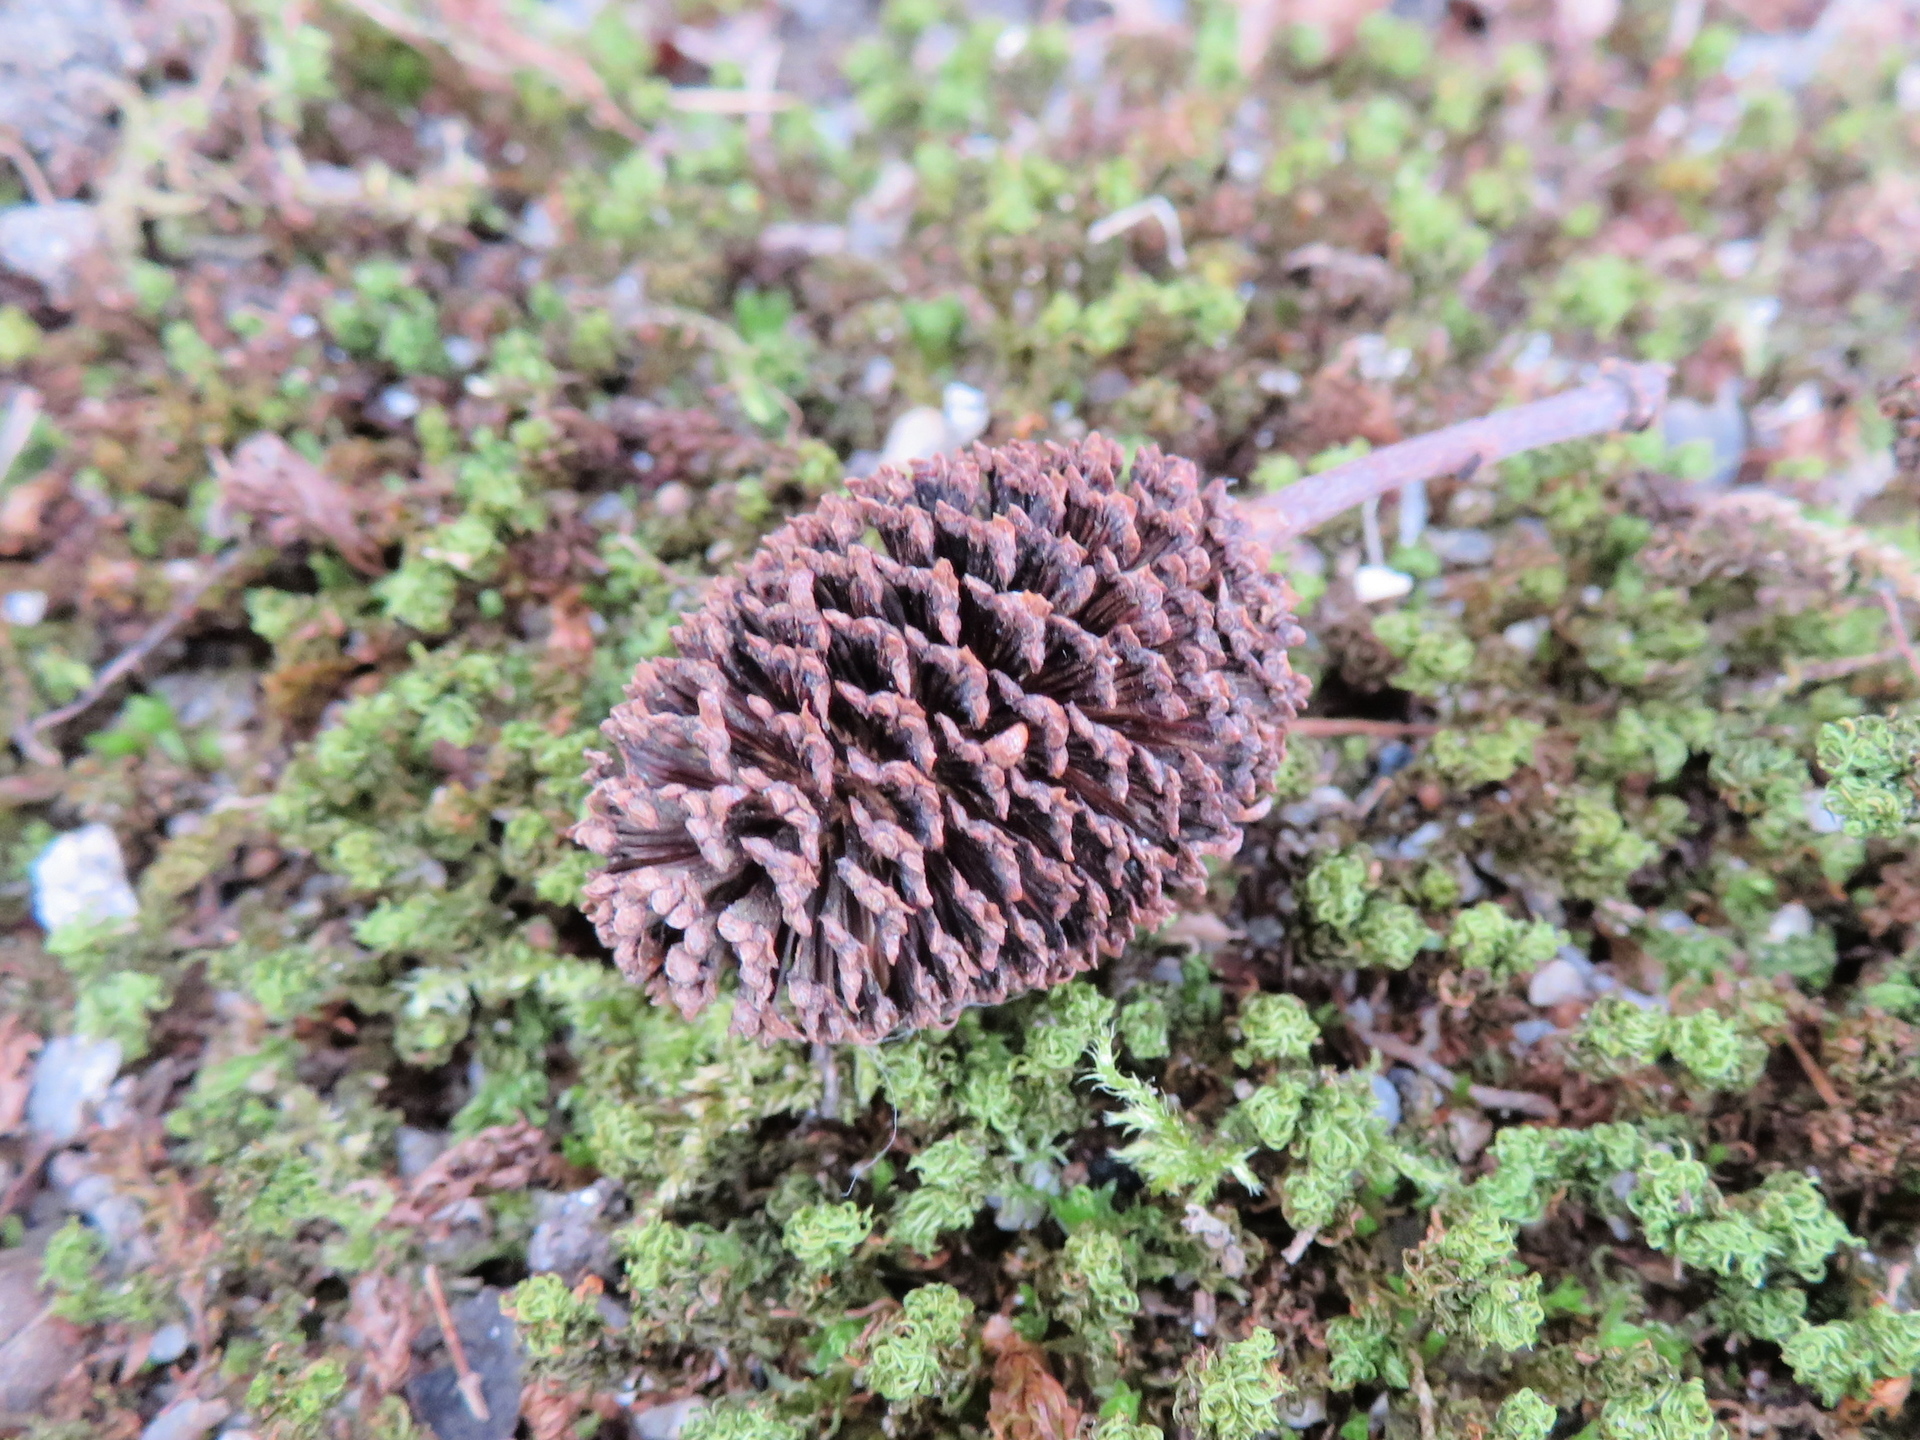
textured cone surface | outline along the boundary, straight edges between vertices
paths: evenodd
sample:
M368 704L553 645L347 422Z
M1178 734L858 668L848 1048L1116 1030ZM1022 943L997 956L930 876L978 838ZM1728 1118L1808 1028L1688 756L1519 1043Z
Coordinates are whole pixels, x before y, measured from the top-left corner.
M679 657L643 663L603 730L612 752L595 758L590 815L577 834L607 864L586 886L586 910L627 975L691 1016L715 998L724 971L737 972L734 1029L760 1037L871 1042L899 1029L950 1024L962 1009L1055 984L1095 965L1204 884L1203 857L1232 855L1244 824L1263 812L1289 721L1305 694L1285 652L1304 638L1218 482L1203 490L1190 463L1145 450L1121 485L1119 448L1097 435L1074 447L1018 445L883 470L783 527L675 631Z

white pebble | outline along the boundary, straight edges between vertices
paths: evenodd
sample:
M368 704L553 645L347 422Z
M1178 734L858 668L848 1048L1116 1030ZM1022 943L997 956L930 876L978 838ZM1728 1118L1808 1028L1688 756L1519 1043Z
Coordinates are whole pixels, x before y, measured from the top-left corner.
M1771 942L1780 943L1811 935L1814 927L1813 918L1807 906L1795 900L1783 906L1774 915L1768 924L1767 937Z
M927 406L914 406L905 411L892 422L885 439L880 458L883 464L903 465L917 459L929 458L944 451L948 447L949 423L943 411Z
M1502 638L1511 646L1522 653L1531 656L1537 649L1547 633L1548 623L1545 619L1537 618L1513 623L1502 630Z
M48 609L48 598L45 592L28 590L7 592L0 600L0 614L11 626L31 626L39 624L44 619Z
M170 1322L155 1332L149 1344L148 1358L151 1363L158 1365L168 1365L181 1357L189 1348L190 1336L186 1326L178 1322Z
M992 417L987 395L977 388L953 381L944 387L942 395L942 413L949 432L948 445L956 449L971 443L985 433Z
M1415 582L1412 576L1383 565L1361 565L1355 572L1353 579L1355 594L1362 603L1369 604L1400 598L1410 593Z
M1402 1100L1398 1089L1387 1076L1375 1074L1370 1081L1374 1097L1374 1112L1384 1123L1389 1130L1398 1126L1402 1117Z
M28 1124L56 1145L71 1141L81 1132L88 1110L105 1097L120 1067L122 1053L118 1040L91 1040L67 1034L48 1041L37 1059L27 1107Z
M1587 979L1577 967L1562 958L1556 958L1541 968L1531 979L1527 994L1529 1002L1537 1007L1545 1008L1586 999L1589 993Z
M98 921L136 916L139 902L129 884L119 843L111 827L97 822L55 837L31 864L32 904L35 917L48 933L73 921Z

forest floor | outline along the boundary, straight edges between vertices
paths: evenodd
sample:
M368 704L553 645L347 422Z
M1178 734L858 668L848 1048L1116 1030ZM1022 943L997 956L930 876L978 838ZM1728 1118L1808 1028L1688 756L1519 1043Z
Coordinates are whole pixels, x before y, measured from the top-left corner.
M1876 722L1920 694L1920 382L1900 383L1920 351L1920 7L1882 0L1068 0L1063 4L819 0L510 5L507 0L0 0L0 799L0 1433L76 1439L949 1436L1640 1440L1913 1433L1920 1346L1920 848L1912 724ZM585 755L637 661L669 651L672 623L779 522L879 463L1020 438L1153 442L1257 493L1405 436L1574 385L1610 355L1671 363L1676 398L1653 431L1545 450L1340 520L1274 558L1298 594L1314 693L1268 816L1187 912L1084 981L965 1017L956 1029L829 1056L729 1037L725 1004L687 1021L623 981L578 910Z

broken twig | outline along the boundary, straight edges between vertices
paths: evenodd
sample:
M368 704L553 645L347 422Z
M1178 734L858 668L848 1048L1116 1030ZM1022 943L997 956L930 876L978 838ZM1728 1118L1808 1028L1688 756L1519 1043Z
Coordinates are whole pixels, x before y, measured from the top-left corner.
M423 1269L425 1286L457 1377L457 1389L473 1419L484 1422L491 1419L480 1376L472 1368L452 1317L436 1266L428 1263Z
M138 669L159 646L196 615L207 595L257 553L247 547L237 546L223 553L204 576L195 582L163 618L154 624L141 638L106 665L78 698L23 725L15 737L16 744L29 759L41 764L59 765L60 757L39 736L83 714L107 695L115 685Z
M1667 396L1669 369L1661 364L1605 364L1598 379L1558 396L1502 410L1384 448L1269 495L1242 500L1238 513L1271 551L1362 503L1418 481L1439 479L1541 447L1623 429L1642 430L1658 416Z

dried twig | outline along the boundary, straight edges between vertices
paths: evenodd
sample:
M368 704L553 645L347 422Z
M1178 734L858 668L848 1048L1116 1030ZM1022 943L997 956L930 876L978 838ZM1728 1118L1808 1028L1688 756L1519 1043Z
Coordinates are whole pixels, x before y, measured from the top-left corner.
M1178 213L1168 199L1156 194L1129 205L1093 223L1086 234L1090 244L1102 244L1149 220L1156 221L1163 233L1167 262L1174 270L1184 270L1188 262Z
M1348 1026L1361 1042L1385 1056L1412 1067L1451 1094L1459 1089L1460 1081L1456 1073L1419 1048L1390 1034L1374 1031L1362 1025L1349 1013L1346 1017ZM1532 1092L1469 1083L1465 1090L1470 1099L1484 1108L1525 1114L1549 1121L1558 1121L1560 1113L1557 1104L1549 1097Z
M1435 724L1371 720L1343 717L1303 717L1289 721L1289 734L1322 737L1341 737L1351 735L1394 737L1423 737L1438 734L1445 727Z
M457 1388L470 1415L475 1419L483 1422L491 1419L480 1376L472 1368L452 1317L436 1266L430 1263L422 1268L425 1286L457 1377Z
M1823 1102L1832 1109L1846 1109L1844 1099L1831 1079L1790 1029L1784 1032L1784 1042L1799 1064L1810 1083Z
M1412 1381L1411 1388L1416 1400L1419 1428L1421 1440L1435 1440L1435 1399L1425 1373L1419 1349L1414 1347L1407 1350Z
M4 481L30 440L43 408L43 398L38 390L24 386L13 393L6 410L4 420L0 420L0 481Z
M1367 501L1417 481L1440 479L1478 465L1488 465L1525 451L1622 429L1643 429L1652 422L1665 402L1670 371L1660 364L1608 364L1596 381L1548 399L1506 409L1387 447L1270 495L1243 500L1238 512L1270 550Z
M107 664L78 698L23 725L15 736L15 744L35 763L58 765L61 759L39 736L83 714L102 699L120 681L138 669L154 651L197 614L207 595L257 554L248 547L237 546L223 553L204 576L194 583L167 614L133 644Z
M0 128L0 155L11 162L20 176L30 198L36 205L53 205L59 198L38 161L19 135L10 128Z
M1901 612L1899 599L1890 583L1882 582L1877 588L1879 599L1889 617L1897 651L1903 657L1916 678L1920 678L1920 654L1917 653Z

